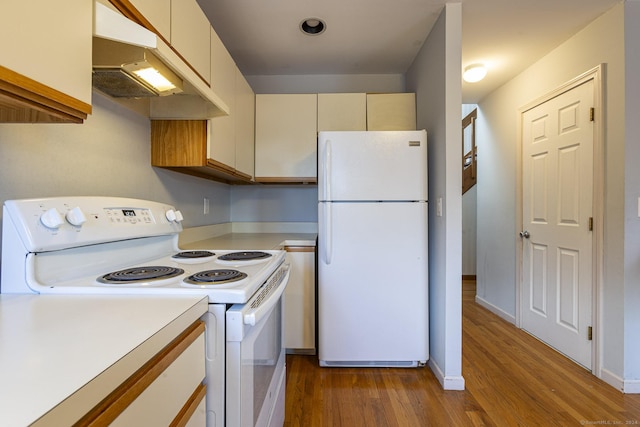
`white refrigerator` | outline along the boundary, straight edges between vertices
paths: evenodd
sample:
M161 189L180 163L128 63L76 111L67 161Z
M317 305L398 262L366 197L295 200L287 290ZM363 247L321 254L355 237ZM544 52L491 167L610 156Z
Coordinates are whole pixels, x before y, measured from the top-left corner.
M428 265L428 199L426 130L418 131L370 131L320 132L318 142L318 352L320 366L421 366L429 358Z

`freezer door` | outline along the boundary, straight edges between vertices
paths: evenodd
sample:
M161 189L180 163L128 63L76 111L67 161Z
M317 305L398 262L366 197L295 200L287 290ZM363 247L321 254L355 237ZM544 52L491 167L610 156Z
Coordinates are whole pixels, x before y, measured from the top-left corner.
M334 132L320 132L318 143L318 196L320 201L330 200L337 201L376 201L381 200L400 201L427 200L427 154L426 131L422 131Z
M318 307L319 333L318 354L323 366L336 365L367 366L372 361L381 366L396 366L395 362L428 360L428 290L427 203L319 203L318 270Z

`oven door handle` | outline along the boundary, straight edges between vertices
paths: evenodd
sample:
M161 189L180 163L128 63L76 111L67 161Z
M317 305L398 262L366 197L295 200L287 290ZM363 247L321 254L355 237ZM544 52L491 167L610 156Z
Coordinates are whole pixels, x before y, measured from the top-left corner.
M290 274L290 264L285 264L282 269L284 275L277 279L275 284L271 285L271 289L263 289L264 293L260 292L251 299L247 304L250 310L243 314L243 324L254 326L260 322L263 318L267 316L279 301L287 285ZM269 287L269 283L262 287L264 288Z

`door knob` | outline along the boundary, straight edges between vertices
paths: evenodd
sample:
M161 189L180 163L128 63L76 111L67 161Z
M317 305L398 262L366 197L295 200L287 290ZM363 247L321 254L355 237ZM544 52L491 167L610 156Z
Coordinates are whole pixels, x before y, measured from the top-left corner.
M529 239L530 235L530 233L528 231L524 230L519 233L520 237L523 238Z

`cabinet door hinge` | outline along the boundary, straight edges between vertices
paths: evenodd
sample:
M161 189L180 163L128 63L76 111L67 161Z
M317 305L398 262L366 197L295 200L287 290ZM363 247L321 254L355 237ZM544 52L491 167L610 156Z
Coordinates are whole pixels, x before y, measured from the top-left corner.
M593 231L593 217L590 217L588 223L588 229L589 231Z
M590 108L589 118L591 122L595 121L595 108L593 107Z
M587 330L587 338L590 342L593 338L593 333L592 326L589 326Z

